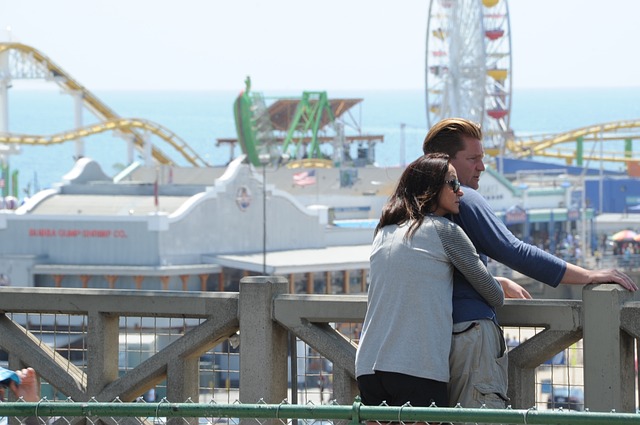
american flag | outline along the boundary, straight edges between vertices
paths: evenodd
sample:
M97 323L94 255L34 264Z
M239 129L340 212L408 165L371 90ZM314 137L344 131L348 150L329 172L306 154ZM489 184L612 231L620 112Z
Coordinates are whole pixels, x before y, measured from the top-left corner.
M293 183L298 186L303 186L312 185L316 183L315 169L309 171L301 172L293 175Z

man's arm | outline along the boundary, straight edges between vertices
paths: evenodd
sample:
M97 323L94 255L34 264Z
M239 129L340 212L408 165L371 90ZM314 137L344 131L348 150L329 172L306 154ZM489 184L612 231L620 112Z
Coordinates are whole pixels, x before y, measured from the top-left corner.
M460 200L460 214L453 216L453 220L460 225L469 237L479 253L486 255L510 268L555 288L559 284L565 272L566 262L532 245L525 243L514 236L501 219L497 217L487 201L475 190L465 187L465 194Z
M546 284L555 287L560 283L567 284L616 283L631 291L636 291L639 287L629 276L615 269L589 270L564 261L534 246L526 243L515 237L495 214L484 198L478 193L472 189L465 187L465 196L461 197L460 214L454 216L454 221L460 225L471 240L478 251L515 270ZM510 287L505 293L512 289Z
M634 291L638 290L637 284L627 275L617 270L613 269L588 270L568 262L566 270L561 280L561 283L566 284L576 284L580 285L592 283L615 283L619 284L630 291Z

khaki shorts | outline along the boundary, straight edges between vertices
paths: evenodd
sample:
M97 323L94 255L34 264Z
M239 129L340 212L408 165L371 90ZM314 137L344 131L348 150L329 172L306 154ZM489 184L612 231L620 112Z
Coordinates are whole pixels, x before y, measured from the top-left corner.
M481 408L484 404L485 408L504 409L508 400L507 393L507 379L508 367L506 351L502 330L491 320L485 319L454 324L453 331L453 339L450 357L450 368L451 374L449 386L449 399L452 407L459 403L463 408Z

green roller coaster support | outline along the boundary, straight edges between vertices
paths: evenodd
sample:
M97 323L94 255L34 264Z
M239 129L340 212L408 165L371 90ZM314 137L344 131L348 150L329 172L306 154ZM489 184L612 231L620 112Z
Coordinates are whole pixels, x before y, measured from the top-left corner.
M627 158L632 158L633 154L633 142L631 138L626 138L624 141L624 157ZM628 161L626 164L627 171L629 172L629 168L630 164Z
M584 139L582 136L578 136L576 140L576 144L577 144L576 150L577 166L582 166L583 164L583 155L584 143Z
M318 133L324 112L328 115L330 123L335 120L326 92L307 92L305 91L297 108L293 119L282 147L282 152L286 153L290 146L294 141L296 133L300 134L301 139L311 129L311 139L308 153L310 157L316 158L321 157L320 146L318 140ZM295 146L294 151L291 157L296 158L301 144L300 140Z
M10 170L8 164L0 164L0 179L2 183L1 188L1 194L3 198L9 196L10 184Z
M19 187L18 182L19 182L18 178L19 174L19 170L14 170L11 174L11 193L15 198L19 198Z
M296 158L304 138L310 135L310 139L307 155L312 158L322 157L318 135L324 114L327 114L328 121L333 123L335 118L326 92L309 92L305 91L297 107L281 148L281 155L289 154L290 158ZM248 76L245 82L246 88L236 99L234 103L234 114L238 139L243 152L247 155L249 162L256 166L260 166L260 153L266 149L264 140L260 140L257 134L256 125L259 117L255 115L257 110L255 100L260 94L250 92L251 88L251 80ZM293 145L293 152L288 151Z

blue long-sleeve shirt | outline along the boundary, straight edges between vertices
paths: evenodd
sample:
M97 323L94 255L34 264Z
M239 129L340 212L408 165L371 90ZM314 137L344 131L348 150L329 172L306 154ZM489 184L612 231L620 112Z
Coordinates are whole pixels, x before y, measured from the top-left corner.
M553 287L558 286L566 269L566 262L545 251L524 242L515 237L495 214L485 199L476 191L464 185L464 195L460 200L460 213L452 217L454 222L462 227L476 248L481 259L486 264L489 257L523 274ZM454 273L453 302L453 315L454 323L482 319L490 319L495 321L495 309L489 305L471 285L462 274L455 269Z

